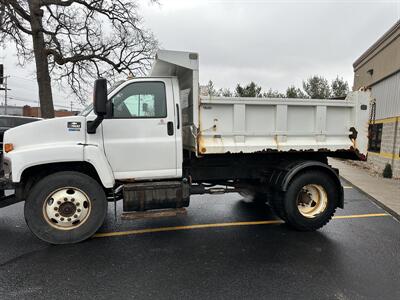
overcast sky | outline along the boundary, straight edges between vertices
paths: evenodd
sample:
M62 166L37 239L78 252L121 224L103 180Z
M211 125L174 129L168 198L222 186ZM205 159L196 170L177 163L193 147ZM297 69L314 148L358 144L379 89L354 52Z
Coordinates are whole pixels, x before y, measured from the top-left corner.
M283 92L291 84L301 87L302 80L314 74L322 75L330 80L339 75L349 82L350 88L353 83L352 63L400 18L400 0L394 1L377 0L373 1L341 0L298 1L240 0L159 0L161 5L155 5L143 0L141 10L146 26L156 35L163 49L196 51L200 54L200 79L203 84L212 79L217 87L226 87L233 88L239 82L244 84L254 80L266 90L272 88ZM34 66L23 69L16 67L13 47L8 47L0 52L0 62L2 58L8 73L13 76L10 80L11 94L14 98L37 100L37 91L34 79ZM55 100L58 105L69 106L70 100L65 97L63 92L55 88ZM21 100L11 103L24 104Z

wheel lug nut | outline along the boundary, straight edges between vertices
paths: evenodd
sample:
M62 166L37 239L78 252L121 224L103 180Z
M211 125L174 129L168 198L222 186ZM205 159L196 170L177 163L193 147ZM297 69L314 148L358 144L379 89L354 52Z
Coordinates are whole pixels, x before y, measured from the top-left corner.
M74 218L78 218L78 215L74 215Z
M80 203L78 202L77 201L76 206L80 206Z
M57 201L57 204L60 205L61 203L61 201Z
M66 219L69 221L71 221L71 218Z
M76 200L73 198L72 197L71 202L74 202Z
M81 210L79 209L76 211L81 212Z
M57 211L58 209L58 207L54 207L54 210Z
M62 217L59 219L62 221L64 221L64 218Z
M64 197L64 201L67 201L69 199L65 198Z
M59 214L57 213L54 215L57 217L59 217Z

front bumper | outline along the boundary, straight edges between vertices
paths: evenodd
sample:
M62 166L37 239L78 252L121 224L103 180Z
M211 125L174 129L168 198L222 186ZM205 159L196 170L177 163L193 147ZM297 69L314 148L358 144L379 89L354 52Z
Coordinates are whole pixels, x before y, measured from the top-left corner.
M0 177L0 191L9 190L14 189L15 187L15 183L12 182L11 179L6 178L4 177Z
M14 204L20 202L20 200L16 198L15 193L11 194L7 196L5 194L5 190L11 190L15 188L15 184L9 179L2 177L0 179L0 208L6 207Z

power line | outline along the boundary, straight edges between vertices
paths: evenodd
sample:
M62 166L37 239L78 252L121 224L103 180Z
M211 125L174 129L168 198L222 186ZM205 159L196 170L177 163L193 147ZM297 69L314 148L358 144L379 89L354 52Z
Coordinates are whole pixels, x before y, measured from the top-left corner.
M39 103L39 101L37 100L33 100L21 97L20 96L10 95L9 99L17 99L21 101L30 102ZM53 103L54 106L58 106L68 108L70 108L70 106L65 105L61 104ZM76 107L75 105L74 107Z
M34 87L35 91L37 91L38 87L36 86L37 82L36 80L30 79L24 77L12 75L9 75L10 78L16 78L25 80L30 81L34 83L36 83ZM64 97L66 95L62 95L59 90L55 89L54 90L52 86L52 93L57 95L60 96ZM23 86L17 86L16 89L20 89L31 90L30 88Z
M9 75L10 77L14 77L20 79L27 80L28 81L37 82L37 80L32 79L24 77L13 75Z
M5 109L7 109L7 99L28 103L34 103L38 105L40 108L40 104L39 101L32 100L24 98L18 96L10 95L6 98L2 95L1 96L5 103ZM54 103L53 104L55 108L62 109L71 110L76 110L78 111L83 109L85 105L80 105L78 104L80 107L73 106L73 102L71 100L70 105L70 106ZM33 83L37 83L37 80L16 75L8 75L8 76L4 78L16 78L22 80L29 81ZM33 90L37 91L37 86L31 88L24 86L18 85L14 88L17 90L19 89L30 90L35 89ZM53 95L55 94L57 98L65 98L66 96L61 94L59 91L53 89Z
M38 101L23 99L18 97L10 96L7 98L11 100L18 101L28 103L38 103ZM66 109L70 109L72 107L70 106L68 106L57 104L55 102L54 106L57 107ZM77 106L72 106L73 109L76 110L80 110L83 108L75 107Z

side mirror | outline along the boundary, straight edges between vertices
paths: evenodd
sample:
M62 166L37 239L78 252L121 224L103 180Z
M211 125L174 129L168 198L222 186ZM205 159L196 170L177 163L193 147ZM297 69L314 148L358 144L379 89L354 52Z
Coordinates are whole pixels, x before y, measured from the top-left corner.
M87 134L95 134L97 128L101 123L103 121L104 117L107 113L107 79L100 78L96 80L94 85L93 100L94 113L97 115L96 119L87 123Z
M94 112L97 116L103 116L107 114L107 80L103 78L100 78L95 81L94 88L93 98Z

